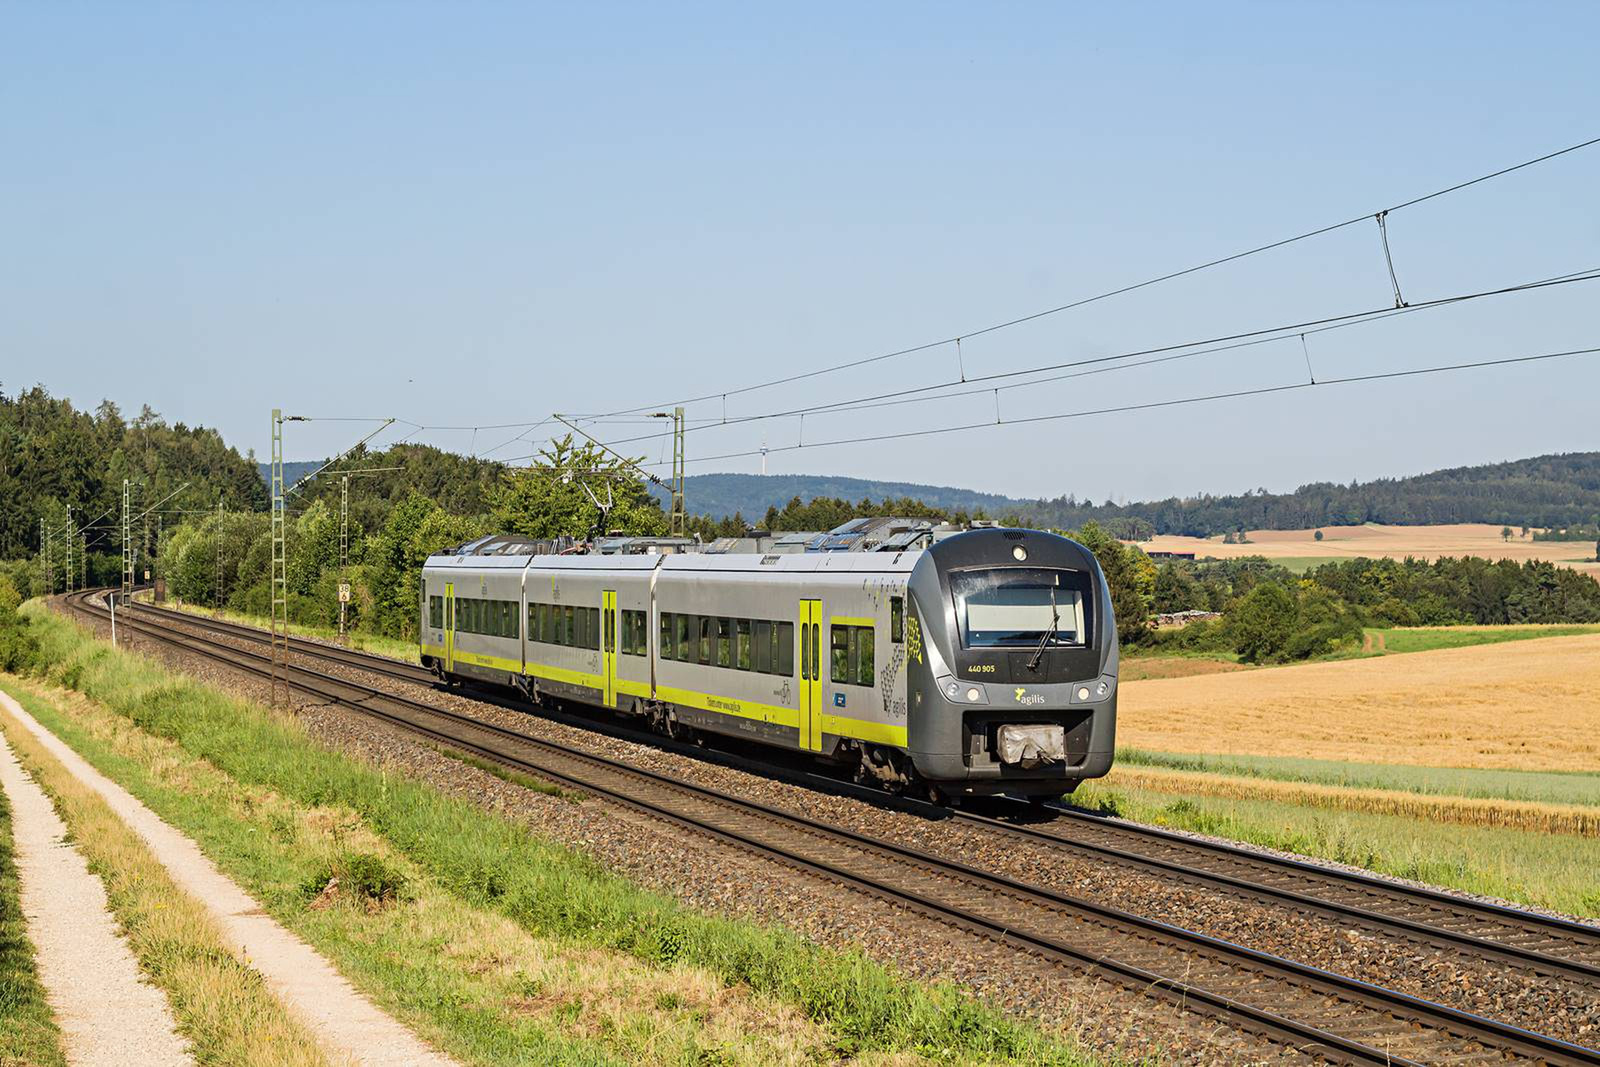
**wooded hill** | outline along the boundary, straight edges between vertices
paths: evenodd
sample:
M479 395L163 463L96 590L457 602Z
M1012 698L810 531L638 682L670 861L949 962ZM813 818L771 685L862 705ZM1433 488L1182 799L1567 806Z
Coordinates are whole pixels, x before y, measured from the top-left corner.
M1048 500L1027 501L959 489L822 476L698 475L685 479L689 511L721 517L736 512L756 518L798 496L803 503L819 498L858 499L913 498L943 510L1010 518L1032 526L1074 529L1094 520L1128 537L1136 532L1207 536L1243 529L1292 529L1371 522L1401 525L1465 523L1544 527L1600 523L1600 452L1543 456L1489 465L1456 468L1407 477L1348 484L1312 483L1288 493L1253 492L1237 495L1201 495L1125 504L1097 503L1067 495Z

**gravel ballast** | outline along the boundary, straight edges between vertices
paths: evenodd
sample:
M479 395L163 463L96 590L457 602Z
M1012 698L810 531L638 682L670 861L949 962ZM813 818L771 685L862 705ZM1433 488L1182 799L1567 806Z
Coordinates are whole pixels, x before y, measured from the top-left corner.
M526 789L447 757L412 736L341 708L306 704L299 714L313 735L333 746L397 768L525 822L537 833L586 850L614 870L701 909L785 924L826 945L855 945L912 977L953 980L1019 1014L1077 1031L1092 1047L1134 1055L1157 1053L1180 1060L1274 1061L1286 1051L1054 964L1045 963L815 876L597 799L552 796ZM1445 951L1394 940L1260 902L1067 853L1048 845L1030 846L954 820L933 820L566 725L452 693L383 679L382 687L583 751L631 762L642 767L1029 882L1581 1043L1594 1044L1600 1025L1595 991L1574 983L1544 980ZM138 642L203 678L258 700L266 685L205 659L142 640ZM373 685L375 676L353 667L317 665L328 673ZM260 648L240 639L212 635L238 647Z

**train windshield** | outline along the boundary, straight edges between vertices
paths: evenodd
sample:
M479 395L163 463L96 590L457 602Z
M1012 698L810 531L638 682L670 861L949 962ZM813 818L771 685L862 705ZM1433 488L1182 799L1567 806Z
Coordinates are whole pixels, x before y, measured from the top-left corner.
M992 568L952 571L950 580L964 645L969 648L1017 646L1039 646L1049 634L1048 646L1084 646L1086 639L1083 605L1083 576L1074 571L1037 568Z

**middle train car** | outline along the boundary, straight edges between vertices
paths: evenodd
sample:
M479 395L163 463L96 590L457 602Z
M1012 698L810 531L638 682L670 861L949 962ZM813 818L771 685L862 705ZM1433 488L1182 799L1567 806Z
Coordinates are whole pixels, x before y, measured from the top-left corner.
M1056 796L1109 769L1114 740L1117 659L1116 632L1103 576L1088 550L1066 539L1030 531L982 530L961 534L921 550L863 553L596 555L506 555L494 538L430 558L424 567L420 608L422 662L447 680L472 679L643 716L668 733L693 728L854 763L860 776L897 789L919 784L949 795L1003 793Z

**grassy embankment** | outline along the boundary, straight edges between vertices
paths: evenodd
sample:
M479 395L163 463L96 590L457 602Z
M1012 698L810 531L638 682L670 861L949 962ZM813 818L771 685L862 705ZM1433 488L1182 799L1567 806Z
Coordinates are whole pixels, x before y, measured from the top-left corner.
M1124 687L1118 726L1126 745L1111 776L1081 788L1074 800L1137 818L1344 861L1389 873L1591 916L1600 912L1600 708L1592 699L1600 674L1596 627L1480 627L1467 630L1384 631L1390 655L1217 676L1195 676L1132 683Z
M353 631L347 634L348 647L416 664L419 659L419 649L416 641L406 641L382 635ZM291 634L335 642L338 638L337 628L312 626L293 622L289 627ZM224 620L264 629L268 628L269 620L264 617L226 610L221 614ZM169 599L163 606L202 618L215 618L217 613L213 609ZM144 594L141 599L146 603L150 602L149 594Z
M908 983L858 954L820 949L785 931L700 915L614 876L580 854L533 837L518 823L315 744L292 721L195 683L142 658L120 653L34 606L52 681L78 690L23 692L31 712L92 762L189 835L274 916L328 955L353 982L425 1037L467 1062L810 1062L835 1058L1083 1063L1088 1058L1062 1040L1011 1020L952 989Z
M142 970L166 995L180 1033L189 1039L199 1063L256 1063L267 1067L310 1067L329 1064L311 1033L288 1013L261 981L260 975L230 954L220 932L201 904L178 887L136 834L89 787L81 783L4 709L0 709L0 729L24 766L49 797L68 829L68 837L106 887L109 906ZM5 688L34 712L43 703L8 679Z
M64 1067L65 1059L60 1036L38 977L33 946L28 938L19 900L19 889L14 851L11 808L5 793L0 790L0 1064L25 1064L37 1067Z

